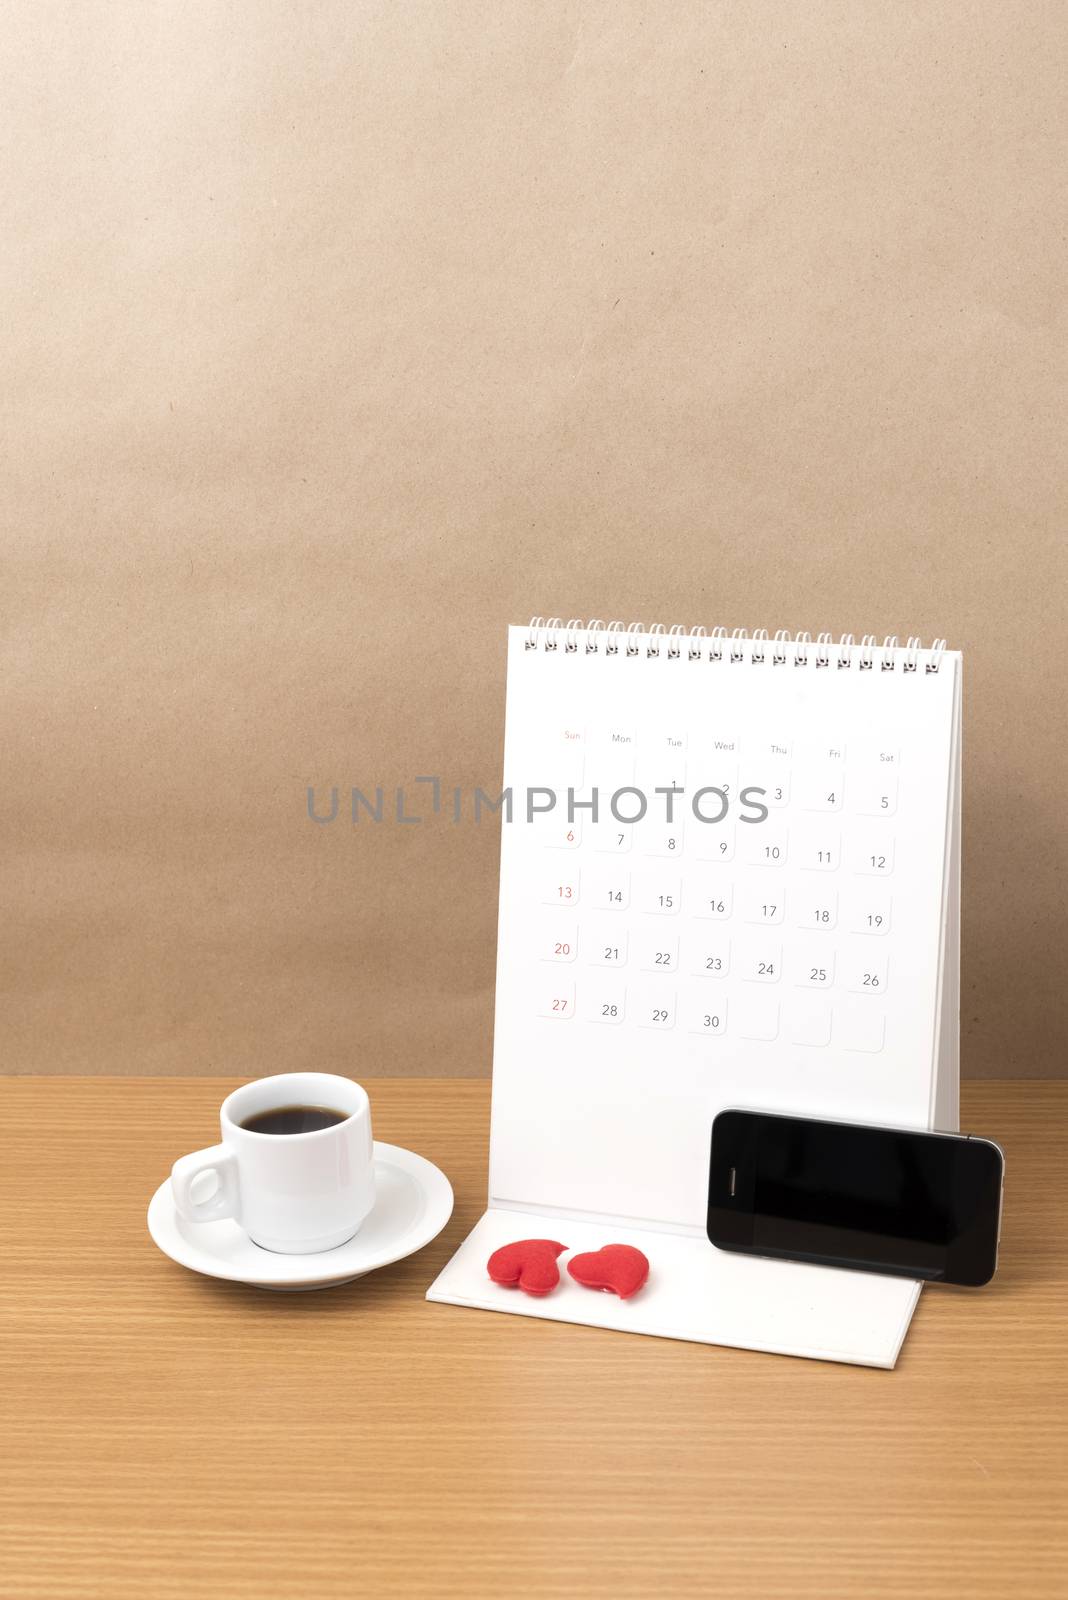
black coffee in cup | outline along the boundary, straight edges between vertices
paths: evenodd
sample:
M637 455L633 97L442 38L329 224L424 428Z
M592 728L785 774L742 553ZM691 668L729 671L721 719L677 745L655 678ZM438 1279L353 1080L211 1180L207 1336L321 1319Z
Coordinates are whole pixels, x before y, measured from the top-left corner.
M295 1135L322 1130L346 1121L349 1113L322 1106L312 1105L290 1105L270 1109L253 1115L239 1124L245 1131L273 1135Z

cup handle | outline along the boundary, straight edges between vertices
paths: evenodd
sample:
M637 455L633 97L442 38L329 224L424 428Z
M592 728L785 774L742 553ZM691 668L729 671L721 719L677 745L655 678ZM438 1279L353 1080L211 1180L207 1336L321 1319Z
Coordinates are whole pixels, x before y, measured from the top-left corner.
M177 1211L182 1218L194 1224L239 1216L239 1192L237 1159L233 1151L225 1144L217 1145L179 1158L172 1167L171 1180L172 1194ZM217 1179L217 1188L208 1199L198 1202L193 1200L191 1190L196 1179L206 1172L215 1172Z

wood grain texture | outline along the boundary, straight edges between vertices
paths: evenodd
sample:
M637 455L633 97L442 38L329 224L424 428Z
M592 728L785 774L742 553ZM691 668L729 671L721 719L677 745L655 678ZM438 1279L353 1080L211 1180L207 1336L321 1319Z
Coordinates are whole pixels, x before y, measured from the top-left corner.
M195 1277L158 1254L144 1229L147 1200L176 1155L214 1141L217 1105L233 1081L45 1078L0 1081L4 1150L0 1166L1 1594L21 1600L380 1597L729 1597L775 1600L961 1596L1025 1600L1063 1593L1068 1260L1062 1226L1068 1186L1062 1144L1068 1084L966 1084L965 1124L1004 1143L1008 1175L1001 1272L987 1291L926 1291L896 1371L887 1373L602 1332L427 1304L422 1293L483 1206L489 1085L471 1080L370 1081L377 1136L420 1150L451 1175L458 1203L448 1230L421 1254L348 1287L308 1296L280 1296Z

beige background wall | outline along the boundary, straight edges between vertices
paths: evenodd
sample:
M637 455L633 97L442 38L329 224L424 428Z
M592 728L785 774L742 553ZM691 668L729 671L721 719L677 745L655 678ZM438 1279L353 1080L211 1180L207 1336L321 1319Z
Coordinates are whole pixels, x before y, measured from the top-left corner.
M492 826L314 826L305 816L306 785L403 783L422 773L489 787L500 773L505 623L541 613L946 637L967 656L964 1071L1054 1075L1065 1070L1064 694L1065 18L1061 4L831 3L548 3L85 0L67 4L10 0L3 17L3 736L0 1064L5 1072L251 1072L306 1063L355 1071L485 1073L489 1066L498 835Z

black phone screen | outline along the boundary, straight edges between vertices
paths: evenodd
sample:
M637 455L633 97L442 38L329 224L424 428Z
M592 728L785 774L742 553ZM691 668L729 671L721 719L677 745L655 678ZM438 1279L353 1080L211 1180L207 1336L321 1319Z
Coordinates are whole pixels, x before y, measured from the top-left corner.
M714 1124L709 1203L709 1237L722 1247L922 1278L974 1284L989 1280L995 1265L1002 1165L1000 1151L990 1142L907 1130L885 1129L743 1112L722 1112Z

